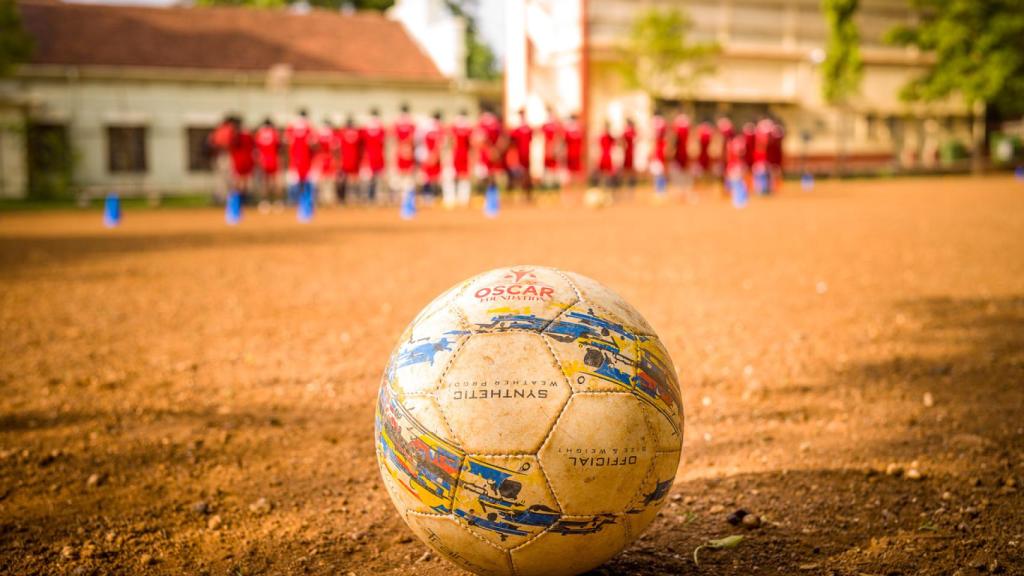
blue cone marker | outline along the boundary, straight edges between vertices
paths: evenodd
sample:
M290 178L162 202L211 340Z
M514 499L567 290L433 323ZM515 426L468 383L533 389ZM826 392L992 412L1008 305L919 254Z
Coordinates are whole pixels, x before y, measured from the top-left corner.
M733 206L738 209L744 208L748 202L748 192L745 180L742 178L732 179L731 187Z
M403 195L400 210L400 217L405 220L410 220L415 217L416 211L416 197L415 190L406 190Z
M242 205L240 192L235 191L231 191L227 198L225 216L226 223L229 225L236 225L240 222L242 214Z
M808 172L804 172L801 177L801 186L804 191L808 192L812 190L814 186L814 176Z
M655 178L655 191L658 196L664 196L666 192L667 185L667 181L666 177L662 174L658 174Z
M109 228L113 228L119 226L122 216L120 199L117 194L111 193L106 196L104 206L104 225Z
M487 188L485 196L484 213L486 217L491 218L497 217L500 208L499 201L499 195L497 186L493 182Z
M299 193L299 202L298 206L297 217L300 222L308 222L312 219L314 208L312 183L307 181L302 184Z

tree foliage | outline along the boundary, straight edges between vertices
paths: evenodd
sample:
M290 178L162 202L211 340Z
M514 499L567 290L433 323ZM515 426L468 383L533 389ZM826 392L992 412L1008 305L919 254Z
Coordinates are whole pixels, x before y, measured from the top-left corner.
M823 0L822 5L828 28L828 36L825 52L825 58L822 64L823 84L823 96L827 102L833 105L841 105L847 103L848 99L858 92L863 74L863 65L859 51L860 35L854 18L859 7L859 0Z
M6 76L12 73L16 65L27 60L30 56L33 46L32 39L23 28L20 15L15 0L0 0L0 77Z
M477 0L446 0L446 6L456 16L463 18L466 24L465 31L466 59L466 76L471 79L492 80L497 78L500 74L497 59L491 47L480 39L475 17L473 15L477 7Z
M959 93L970 105L981 103L998 106L1006 112L1024 113L1024 0L912 0L918 14L917 23L897 27L888 33L888 40L899 45L916 47L934 55L935 61L924 74L910 82L901 93L907 100L934 101Z
M669 98L685 96L695 87L702 77L715 71L711 58L719 52L719 46L713 42L689 42L687 37L692 28L692 21L685 13L675 9L666 11L651 9L639 14L634 21L623 48L620 72L629 87L641 90L655 98Z

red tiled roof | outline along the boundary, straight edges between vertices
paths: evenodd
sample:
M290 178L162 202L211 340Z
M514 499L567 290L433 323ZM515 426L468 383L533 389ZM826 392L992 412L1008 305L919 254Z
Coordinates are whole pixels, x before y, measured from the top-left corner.
M300 14L281 9L264 9L229 7L164 8L70 4L60 2L28 0L19 4L25 28L36 41L31 63L53 65L174 68L246 71L266 70L277 64L290 64L294 71L340 73L360 78L417 81L438 81L444 79L435 65L400 24L376 13L345 14L321 10Z

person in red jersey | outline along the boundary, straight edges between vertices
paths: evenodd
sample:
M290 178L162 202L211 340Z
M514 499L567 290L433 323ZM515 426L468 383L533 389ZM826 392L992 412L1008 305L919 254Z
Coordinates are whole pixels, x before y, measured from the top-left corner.
M769 119L763 118L755 126L755 134L753 160L751 168L754 184L754 190L760 195L771 195L771 178L768 163L768 152L771 130L774 123Z
M599 148L598 174L601 184L606 188L614 188L615 170L613 155L616 140L611 131L610 123L606 120L598 140Z
M248 194L250 179L255 167L255 144L251 133L243 128L240 118L234 117L231 122L233 128L229 148L234 178L232 191L239 194L244 202Z
M656 112L652 118L652 144L651 155L649 163L649 169L655 181L655 191L659 196L665 193L667 184L665 163L667 152L667 124L663 117L660 113Z
M672 124L672 128L674 139L674 152L673 157L676 168L685 181L689 173L690 168L689 163L689 137L691 125L689 117L683 113L678 113L674 119Z
M744 139L744 147L745 153L744 160L747 170L752 170L754 159L754 153L756 141L756 128L755 124L751 122L748 122L743 125L741 134Z
M478 152L477 175L478 179L489 184L493 181L502 164L500 147L502 136L502 128L501 123L497 116L488 110L484 110L481 114L477 124L475 139L475 144Z
M366 184L365 196L369 203L375 203L377 193L385 168L385 144L386 130L380 119L379 110L373 107L370 112L370 118L361 129L362 159L361 173Z
M425 129L423 135L423 144L424 154L422 166L423 176L423 192L426 197L435 197L440 193L442 165L442 153L444 145L445 133L442 123L442 115L440 111L435 111Z
M445 187L443 205L449 208L456 206L468 206L470 199L472 187L470 168L470 157L474 128L468 117L467 113L464 108L453 121L450 127L451 143L451 184Z
M396 171L398 187L400 194L415 194L415 170L416 166L415 147L416 125L412 118L407 104L401 104L400 112L392 127L392 133L394 140L394 166Z
M278 130L274 127L269 116L255 132L254 139L262 175L261 182L261 202L276 202L280 189L279 185L280 153L281 138Z
M576 114L570 114L568 121L564 124L563 131L563 136L565 147L566 166L567 180L571 182L578 180L583 172L583 128Z
M510 133L511 149L509 168L510 181L509 187L517 186L522 188L526 195L527 201L532 201L531 149L533 134L533 128L528 125L525 107L518 111L519 123Z
M774 121L769 136L767 151L767 161L772 181L772 189L776 192L780 190L783 180L783 142L785 135L784 129L778 121Z
M234 129L232 122L234 116L227 114L222 120L211 132L207 137L206 144L206 155L211 159L214 172L216 177L213 193L213 203L223 203L233 185L234 178L229 149Z
M362 136L361 131L356 125L353 118L350 114L346 119L345 124L337 130L336 139L338 143L340 155L340 168L338 176L338 200L342 203L352 201L358 180L362 153Z
M622 171L623 177L627 185L632 189L636 184L635 155L636 130L635 125L632 119L627 119L624 130L621 135L622 155Z
M543 150L544 156L544 169L543 178L544 186L550 188L556 188L560 185L559 172L559 159L561 142L563 134L563 128L561 123L550 107L547 108L548 121L543 124L541 128L544 144Z
M315 142L313 129L308 120L306 109L301 109L297 119L286 127L285 138L288 148L289 167L288 172L289 198L291 202L298 202L300 195L307 193L312 195L312 183L310 179L310 171L312 166L313 148Z
M721 145L718 160L718 165L719 175L721 179L723 194L728 195L729 192L726 180L726 172L728 155L731 142L735 134L734 126L730 119L724 116L722 116L717 119L716 126L719 134Z
M705 177L711 173L711 157L710 150L713 134L713 130L710 124L706 121L699 124L696 131L698 146L697 167L701 176Z
M740 208L747 204L747 187L746 139L744 134L736 134L727 144L726 156L725 175L726 188L732 199L734 206Z
M326 203L333 203L337 197L337 184L336 180L337 164L336 158L338 147L335 130L330 120L325 118L322 125L315 130L315 147L310 177L317 189L319 198Z

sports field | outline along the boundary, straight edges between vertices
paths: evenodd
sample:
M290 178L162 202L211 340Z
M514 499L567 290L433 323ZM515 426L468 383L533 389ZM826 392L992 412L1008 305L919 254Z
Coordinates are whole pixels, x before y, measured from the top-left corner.
M736 211L721 198L656 206L642 202L602 210L508 207L493 221L478 214L427 210L405 223L391 210L324 210L304 226L291 213L246 215L241 225L230 229L214 209L129 211L121 229L105 230L98 212L0 214L0 574L451 574L454 570L413 537L398 518L379 480L372 439L373 406L382 369L400 332L422 306L450 285L490 267L533 262L578 271L614 287L646 316L669 348L679 373L686 413L683 461L667 506L646 534L598 574L926 574L1024 572L1024 241L1024 183L1003 177L822 182L809 194L790 184L781 196ZM735 549L702 551L698 570L691 554L699 543L733 534L745 535ZM739 508L761 517L757 529L731 525L726 518Z

